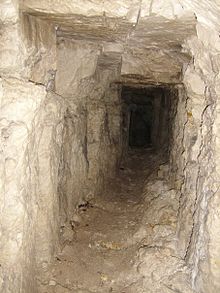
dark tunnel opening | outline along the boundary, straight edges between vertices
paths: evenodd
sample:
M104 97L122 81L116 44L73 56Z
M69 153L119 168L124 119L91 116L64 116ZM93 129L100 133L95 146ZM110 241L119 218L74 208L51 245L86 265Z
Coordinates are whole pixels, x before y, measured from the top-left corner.
M173 100L174 92L172 88L168 86L149 86L143 87L137 87L123 86L121 91L122 105L122 122L123 126L122 133L124 148L148 148L168 150L169 144L169 139L171 128L171 100Z
M129 146L132 147L146 147L151 145L151 134L152 130L153 112L153 107L152 102L148 102L147 104L142 105L136 104L132 104L130 108L130 113L129 134Z

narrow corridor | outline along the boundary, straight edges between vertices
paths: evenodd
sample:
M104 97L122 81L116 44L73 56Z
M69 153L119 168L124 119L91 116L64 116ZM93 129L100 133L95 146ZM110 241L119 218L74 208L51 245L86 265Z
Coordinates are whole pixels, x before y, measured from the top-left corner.
M175 231L177 203L175 199L175 192L169 189L161 178L166 172L166 165L159 166L164 160L162 155L153 154L151 149L137 149L129 152L128 161L120 166L119 176L109 183L105 193L94 200L80 204L72 226L72 230L64 228L65 239L62 252L56 256L56 260L48 272L43 272L43 276L40 281L40 293L59 293L76 292L80 293L93 292L115 292L119 293L154 292L181 292L172 290L173 285L165 284L155 283L154 276L151 282L147 281L148 287L141 271L148 269L148 274L156 275L159 281L163 280L167 273L161 265L161 271L157 268L154 273L156 260L142 253L153 250L158 263L158 253L167 256L169 260L165 258L165 266L169 267L168 276L173 273L172 268L179 261L179 271L184 271L184 263L177 256L169 258L174 254L173 239ZM162 288L165 291L156 291ZM184 290L188 290L186 284ZM157 274L162 275L158 278Z
M89 0L1 0L0 5L1 40L0 57L0 288L1 293L220 293L220 286L220 74L220 1L216 0L151 0L117 0L111 1Z

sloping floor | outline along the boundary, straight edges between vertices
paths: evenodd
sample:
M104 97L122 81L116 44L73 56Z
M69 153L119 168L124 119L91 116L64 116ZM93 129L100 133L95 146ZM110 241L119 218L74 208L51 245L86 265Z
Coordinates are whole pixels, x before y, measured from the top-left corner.
M63 236L65 240L62 251L56 258L55 262L48 271L43 272L39 280L39 292L44 293L67 293L71 292L86 293L100 292L135 293L169 293L174 292L189 293L193 292L190 288L187 268L183 260L177 254L175 248L175 239L178 199L175 191L171 189L165 179L167 175L167 165L163 161L163 156L153 154L151 150L130 151L127 162L120 168L118 176L109 184L108 189L102 196L79 206L78 212L73 221L71 231L65 230Z

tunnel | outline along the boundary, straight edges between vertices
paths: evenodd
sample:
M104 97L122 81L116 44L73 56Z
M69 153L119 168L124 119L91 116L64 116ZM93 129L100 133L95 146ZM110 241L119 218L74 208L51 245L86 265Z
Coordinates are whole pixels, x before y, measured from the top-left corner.
M122 86L121 97L123 104L122 109L125 113L122 114L124 121L122 122L124 131L123 140L127 141L128 146L132 148L144 148L153 147L159 149L160 147L164 149L168 145L169 113L170 101L172 94L171 88L161 86L157 87L148 85L147 87L142 86L133 88L131 87Z
M163 1L117 0L113 1L3 0L0 4L0 132L1 136L0 145L0 190L0 293L110 293L220 293L219 183L220 179L220 125L219 121L220 105L219 99L220 83L220 48L219 29L220 7L217 1L206 0L194 1L181 0Z
M130 113L129 136L129 145L135 147L146 147L146 146L151 144L152 119L151 115L152 111L152 103L147 103L149 104L139 105L134 104L131 106L133 106Z

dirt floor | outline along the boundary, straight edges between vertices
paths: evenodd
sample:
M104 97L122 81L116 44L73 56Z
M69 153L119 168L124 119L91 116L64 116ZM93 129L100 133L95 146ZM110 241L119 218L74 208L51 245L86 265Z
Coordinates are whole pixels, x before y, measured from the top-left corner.
M70 227L65 227L63 231L63 249L56 257L55 261L49 269L44 271L39 279L39 292L44 293L67 293L71 292L86 293L100 292L135 293L151 293L191 292L188 279L188 271L183 260L177 255L175 247L175 239L178 204L175 191L170 188L165 179L167 172L167 166L164 162L163 156L152 154L151 150L130 151L127 162L121 165L118 176L110 183L105 193L94 200L81 204Z

